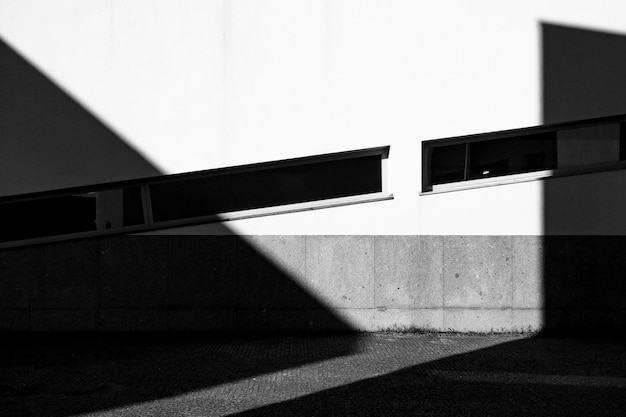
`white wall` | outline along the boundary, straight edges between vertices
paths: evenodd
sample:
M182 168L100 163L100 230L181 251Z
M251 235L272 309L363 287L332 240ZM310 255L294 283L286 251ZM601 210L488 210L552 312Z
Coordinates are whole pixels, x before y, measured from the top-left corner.
M420 197L420 140L535 125L541 122L541 76L540 23L545 22L626 33L626 3L622 1L448 1L352 0L304 1L282 0L219 1L87 0L0 0L0 37L45 73L167 174L391 144L388 187L396 198L392 201L233 222L228 224L242 234L539 234L543 231L541 182L536 182Z

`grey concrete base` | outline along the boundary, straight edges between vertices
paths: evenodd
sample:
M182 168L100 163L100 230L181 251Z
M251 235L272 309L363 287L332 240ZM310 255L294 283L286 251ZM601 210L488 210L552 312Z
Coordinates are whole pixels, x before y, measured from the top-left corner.
M626 326L626 280L621 279L626 268L626 237L441 236L120 236L0 251L0 331L231 331L339 331L420 330L489 332L532 331L555 328Z

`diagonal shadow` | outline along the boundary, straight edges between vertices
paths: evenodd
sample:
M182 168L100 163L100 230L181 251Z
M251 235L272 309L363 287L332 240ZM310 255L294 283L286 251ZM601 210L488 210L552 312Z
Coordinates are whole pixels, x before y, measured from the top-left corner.
M530 338L505 343L468 353L454 355L446 358L402 369L398 371L290 400L231 415L244 416L276 416L301 415L332 416L336 415L375 416L386 415L395 416L416 415L439 416L511 416L516 415L551 416L558 415L577 416L596 415L619 416L626 406L626 361L623 354L624 342L593 339L566 339Z
M326 330L348 333L353 329L298 283L295 274L305 266L304 238L268 237L261 244L278 252L277 258L260 250L252 241L233 234L225 225L213 224L213 236L122 236L91 238L0 251L0 312L2 328L55 331L76 330L87 332L68 334L14 334L3 344L0 377L0 408L10 415L65 416L99 411L176 395L241 378L353 353L358 347L358 336L348 337L340 343L311 345L304 339L285 346L273 339L238 339L240 343L220 347L209 334L239 334ZM0 196L159 175L159 170L1 39L0 43Z
M352 329L299 284L288 274L285 266L263 254L245 239L234 235L217 236L120 236L61 243L2 251L3 279L33 290L29 299L31 326L46 320L73 325L79 320L86 321L89 333L13 334L3 342L0 364L0 406L9 416L67 416L114 409L176 396L245 378L355 353L359 348L360 334L348 334L340 338L314 337L311 332L330 329L345 334ZM309 337L270 337L274 331L285 335L285 329L306 331Z
M0 38L0 196L11 195L76 186L102 183L160 175L161 171L102 122L83 107Z
M598 177L583 176L546 180L544 184L544 217L545 235L541 243L545 335L511 342L410 367L392 373L236 414L240 416L285 415L459 415L474 416L497 415L581 415L622 415L626 407L626 361L624 341L608 341L580 337L596 334L620 337L625 324L626 280L622 279L626 263L623 253L626 246L626 200L623 195L626 176L619 171ZM542 23L543 122L552 123L626 113L626 36ZM565 332L576 339L552 339L544 336L555 331Z

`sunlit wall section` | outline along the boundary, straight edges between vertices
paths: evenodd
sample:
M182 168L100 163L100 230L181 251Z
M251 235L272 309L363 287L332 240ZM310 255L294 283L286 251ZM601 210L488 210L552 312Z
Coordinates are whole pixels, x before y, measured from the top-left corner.
M541 22L592 28L617 33L626 31L626 3L616 0L595 3L583 1L452 1L435 2L354 0L300 1L276 0L248 1L88 1L0 0L0 37L161 172L169 174L380 146L392 146L385 176L392 201L239 221L230 224L240 234L541 234L542 193L539 183L518 184L438 196L420 196L421 141L541 124ZM82 185L79 168L61 185ZM78 184L66 184L71 176Z

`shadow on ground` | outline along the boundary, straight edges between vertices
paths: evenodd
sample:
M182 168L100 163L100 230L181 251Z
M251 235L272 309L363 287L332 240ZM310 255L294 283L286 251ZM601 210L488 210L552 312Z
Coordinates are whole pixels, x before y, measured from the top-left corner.
M308 415L325 416L343 415L366 416L444 415L485 416L531 415L535 416L576 415L584 416L593 415L619 416L626 410L626 366L625 343L593 339L568 339L532 338L510 342L468 353L455 355L376 377L364 379L347 385L310 394L299 398L254 409L233 415L244 416L266 416Z
M3 415L20 416L68 416L104 411L146 402L153 402L235 381L334 357L354 353L359 335L315 337L273 337L269 336L227 337L174 334L65 335L26 335L5 342L0 363L0 405Z
M464 415L468 416L505 415L596 415L619 416L626 408L626 341L604 339L524 338L513 337L429 334L425 335L351 335L219 337L153 334L149 335L73 335L31 335L5 342L0 377L0 407L7 416L65 416L99 412L103 415L233 415L250 416L273 415L359 416L390 415Z

